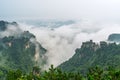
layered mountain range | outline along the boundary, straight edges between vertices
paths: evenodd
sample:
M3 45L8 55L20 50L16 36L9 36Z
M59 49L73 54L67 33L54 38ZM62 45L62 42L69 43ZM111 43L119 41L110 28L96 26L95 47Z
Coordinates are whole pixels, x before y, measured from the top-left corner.
M28 31L24 31L19 28L19 24L18 24L15 22L0 21L0 76L5 74L8 70L13 69L11 70L18 69L19 69L23 71L24 72L30 72L34 66L44 67L45 64L47 64L47 58L45 55L47 51L36 39L35 35L34 35ZM120 44L115 44L118 43L120 40L120 34L110 34L109 38L108 36L108 41L110 42L101 41L100 43L96 43L91 40L89 41L83 42L80 48L78 48L75 50L75 54L67 61L63 62L62 64L57 67L61 68L63 71L72 72L80 72L85 73L90 67L98 65L104 68L108 68L106 67L111 66L118 68L120 67Z

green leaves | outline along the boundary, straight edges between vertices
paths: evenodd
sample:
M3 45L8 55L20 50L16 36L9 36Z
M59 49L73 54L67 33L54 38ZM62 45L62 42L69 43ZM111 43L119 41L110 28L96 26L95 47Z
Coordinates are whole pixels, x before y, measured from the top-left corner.
M7 75L6 80L120 80L120 70L117 70L113 68L103 69L98 66L96 66L88 69L90 70L85 74L84 75L84 76L80 74L82 73L77 72L73 73L73 72L68 73L70 72L64 72L61 70L57 68L54 68L52 64L48 71L40 72L40 68L36 66L32 69L34 70L28 74L25 74L23 73L19 70L13 71L9 71Z
M16 80L22 76L22 72L19 70L15 70L17 71L10 70L12 71L9 71L7 75L6 80Z

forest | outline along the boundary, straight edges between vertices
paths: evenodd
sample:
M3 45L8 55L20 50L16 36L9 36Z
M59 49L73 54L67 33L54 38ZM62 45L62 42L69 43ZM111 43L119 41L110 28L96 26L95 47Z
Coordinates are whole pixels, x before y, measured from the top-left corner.
M59 70L61 69L55 68L54 68L52 64L48 71L45 71L41 72L41 69L36 66L34 67L33 68L31 72L27 74L21 72L23 71L19 70L10 70L7 74L5 80L120 80L120 70L117 70L113 67L109 67L105 69L103 69L98 66L93 67L88 69L88 72L84 75L79 72L74 73L72 72L66 72Z

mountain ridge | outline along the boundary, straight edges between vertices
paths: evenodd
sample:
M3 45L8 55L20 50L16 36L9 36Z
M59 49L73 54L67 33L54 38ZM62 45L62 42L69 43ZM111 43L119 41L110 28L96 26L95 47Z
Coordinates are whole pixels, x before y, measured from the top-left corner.
M120 44L112 43L108 43L104 41L102 41L98 44L97 44L91 40L89 41L83 42L81 48L77 48L75 51L75 53L68 61L64 62L60 65L57 67L60 68L64 71L71 72L80 72L85 73L88 69L89 68L97 65L101 67L105 68L109 66L112 66L118 68L120 67L120 61L119 63L120 57L120 53L119 55L120 48Z

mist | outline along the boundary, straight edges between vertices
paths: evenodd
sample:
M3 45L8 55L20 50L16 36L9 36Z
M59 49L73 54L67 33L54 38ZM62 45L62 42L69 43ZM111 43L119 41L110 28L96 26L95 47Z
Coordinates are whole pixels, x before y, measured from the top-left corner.
M42 68L43 69L48 69L51 64L52 64L56 67L65 61L69 59L74 55L75 51L76 48L80 48L83 41L84 42L89 40L93 40L93 41L98 43L100 41L107 41L109 35L113 33L120 33L120 24L114 23L107 23L97 22L86 20L80 21L74 21L74 23L69 24L65 24L61 26L57 27L55 27L51 26L53 22L49 25L49 24L44 26L34 25L30 25L26 23L20 23L19 21L18 26L16 26L8 25L7 29L5 31L1 31L0 34L0 38L7 36L12 36L19 37L19 35L25 31L29 31L29 32L34 34L36 36L36 40L35 37L33 40L31 37L30 41L35 44L36 48L35 51L35 55L33 56L36 63L37 61L38 65L41 65L43 63L40 61L45 59L47 60L47 64L43 65ZM42 45L41 46L47 50L46 54L45 54L41 57L39 56L41 56L40 52L41 52L39 47L38 42Z
M108 36L113 33L120 33L120 24L116 24L110 23L112 24L102 23L87 21L77 21L76 23L67 25L64 25L56 28L48 27L37 26L31 25L20 23L19 27L20 29L25 31L27 30L34 34L35 35L38 42L46 49L47 49L47 53L44 55L48 57L47 62L48 64L45 65L44 68L48 68L52 63L55 67L57 66L63 62L67 60L73 56L76 48L80 48L82 43L83 42L87 41L92 39L92 40L96 42L103 41L107 41Z

